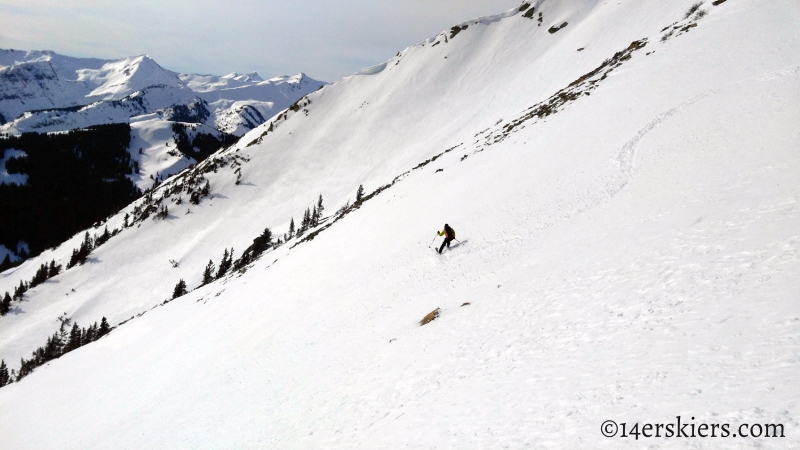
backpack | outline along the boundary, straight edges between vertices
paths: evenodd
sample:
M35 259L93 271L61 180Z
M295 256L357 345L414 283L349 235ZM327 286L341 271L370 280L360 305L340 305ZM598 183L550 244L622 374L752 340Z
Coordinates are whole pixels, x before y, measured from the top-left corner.
M449 226L446 226L445 229L448 238L453 239L456 237L455 232L453 228Z

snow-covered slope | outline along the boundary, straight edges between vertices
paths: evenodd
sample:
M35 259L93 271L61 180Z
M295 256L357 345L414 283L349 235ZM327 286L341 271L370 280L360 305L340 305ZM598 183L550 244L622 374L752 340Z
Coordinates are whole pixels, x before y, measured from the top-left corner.
M291 77L278 77L265 82L256 74L244 75L233 74L222 77L179 74L164 69L148 56L130 57L112 61L86 58L73 58L46 51L0 50L0 131L9 133L57 131L105 123L126 122L135 116L154 113L169 116L174 107L193 106L196 112L192 117L182 117L175 120L191 120L213 126L219 121L221 131L240 135L258 125L302 96L317 89L324 84L301 74ZM246 107L235 102L253 103Z
M800 10L792 0L708 2L685 19L693 1L626 1L613 3L573 0L538 3L461 25L404 51L389 61L327 86L243 137L234 147L163 184L151 197L170 207L167 220L138 222L95 250L86 262L33 289L0 320L0 359L16 361L44 343L64 313L84 326L106 315L113 326L137 315L105 337L43 366L21 381L0 389L0 446L19 448L618 448L623 447L790 448L799 446L799 255L800 124ZM350 200L360 184L375 195L305 243L292 239L246 269L163 305L180 278L197 288L204 265L232 246L237 257L266 226L281 234L322 193L328 215ZM785 438L604 438L601 423L674 423L676 416L694 424L783 424ZM0 276L0 293L31 277L43 261L66 261L83 234ZM445 221L455 228L460 242L440 256L427 247ZM211 194L198 205L186 203L186 185L200 177L210 182ZM440 318L420 328L419 319L439 307ZM134 204L107 222L118 229Z
M86 58L72 58L46 51L32 51L0 50L0 113L10 122L25 112L49 109L75 108L106 100L121 100L147 88L158 87L166 89L184 90L191 94L179 78L163 69L153 60L146 56L131 57L115 61L108 61ZM19 129L26 129L22 124Z
M197 93L199 97L208 103L215 116L215 127L221 131L239 136L254 128L289 106L301 97L322 87L325 83L314 80L302 73L292 76L281 76L264 81L255 73L244 75L234 73L221 77L188 75L184 74L180 75L181 79Z
M156 119L150 119L131 123L132 134L129 149L132 161L136 161L139 168L139 173L130 176L139 189L145 190L174 174L178 173L197 161L192 158L183 154L176 149L175 134L172 129L174 122L164 121ZM194 127L207 134L220 134L217 130L204 125L190 124Z
M256 71L249 74L241 74L234 72L227 75L220 76L209 74L202 75L200 74L178 74L178 77L192 89L198 92L209 92L222 89L226 89L249 86L260 83L264 81ZM284 77L278 77L280 80Z

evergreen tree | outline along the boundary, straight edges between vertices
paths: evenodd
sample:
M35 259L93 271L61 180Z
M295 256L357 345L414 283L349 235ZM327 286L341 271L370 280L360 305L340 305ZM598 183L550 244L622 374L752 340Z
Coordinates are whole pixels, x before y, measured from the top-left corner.
M111 331L111 328L105 317L102 317L101 322L96 334L96 340L99 339L107 334Z
M324 207L323 204L323 199L321 194L320 193L319 198L317 204L317 208L318 217L321 219L323 216Z
M253 246L253 250L256 255L260 254L267 250L272 244L272 233L269 228L265 228L261 235L257 237L254 241Z
M68 329L71 324L71 319L67 318L66 313L58 318L61 323L59 330L53 337L53 345L55 348L53 357L56 358L62 353L64 346L68 343L69 333Z
M88 327L82 337L82 345L85 345L96 340L98 329L98 325L96 321L94 324Z
M93 250L93 243L92 239L87 231L85 234L83 243L82 244L82 248L86 249L87 254Z
M215 265L211 259L205 268L202 277L201 286L208 284L214 280Z
M111 235L108 230L107 226L106 225L104 231L95 241L95 245L99 247L101 245L102 245L110 239Z
M362 199L364 194L364 190L363 185L360 185L356 193L356 203L360 203Z
M129 215L127 212L124 217L123 226L123 228L125 228L129 227Z
M18 299L22 299L23 295L27 291L27 287L25 283L21 280L20 281L20 286L16 287L14 291L13 298Z
M57 275L61 272L61 265L56 265L55 261L53 260L52 259L48 270L48 278L51 278Z
M166 205L162 205L154 217L157 219L165 220L168 216L168 209Z
M71 268L78 264L84 264L94 247L92 239L86 231L82 244L79 249L73 251L72 255L68 264L66 268Z
M78 262L78 249L73 249L72 254L68 263L67 264L67 269L74 267Z
M176 285L173 292L172 299L174 299L184 295L187 293L187 289L185 281L181 278L178 283Z
M290 222L288 237L289 236L290 239L294 234L295 232L295 224L293 218L292 218Z
M319 213L317 209L316 205L315 205L312 212L311 219L311 227L315 227L318 226L320 217Z
M43 359L44 361L48 361L57 358L61 355L62 350L62 346L57 333L53 333L55 334L49 338L45 347L44 346Z
M216 279L223 277L228 271L231 267L233 263L232 257L233 255L233 247L230 252L230 254L226 248L221 262L217 271Z
M8 292L6 292L5 295L0 303L0 316L8 313L10 309L11 298Z
M74 323L72 328L70 332L66 343L63 349L63 353L67 353L80 347L82 343L82 339L81 330L77 323Z
M5 360L0 360L0 387L2 387L10 383L11 380L9 374L8 369L4 361Z
M309 209L307 208L304 213L303 219L302 219L300 228L299 229L297 234L300 235L304 233L310 226L311 219L311 215Z
M65 331L72 323L71 319L67 317L66 313L65 313L57 318L57 319L60 323L59 332L60 335L63 335L62 338L66 336L66 331Z

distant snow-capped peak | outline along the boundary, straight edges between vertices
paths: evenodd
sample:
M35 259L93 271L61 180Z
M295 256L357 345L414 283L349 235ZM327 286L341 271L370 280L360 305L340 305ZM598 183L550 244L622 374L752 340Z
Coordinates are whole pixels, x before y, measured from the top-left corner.
M208 104L208 114L199 114L196 119L223 132L240 135L253 128L306 94L314 91L324 84L301 73L293 76L278 76L265 81L257 72L242 74L234 72L222 76L214 75L183 74L164 69L147 54L113 60L68 57L49 51L0 50L0 131L15 134L29 131L50 132L99 124L130 121L134 117L156 113L165 120L172 115L158 113L166 109L193 105Z

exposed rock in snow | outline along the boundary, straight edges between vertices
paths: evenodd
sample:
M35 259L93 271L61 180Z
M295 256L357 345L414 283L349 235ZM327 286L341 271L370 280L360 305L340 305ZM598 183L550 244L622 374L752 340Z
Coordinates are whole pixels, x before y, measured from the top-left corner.
M7 448L444 448L795 448L799 447L800 224L800 105L800 12L791 1L706 3L696 25L661 41L696 0L607 2L570 0L533 2L529 8L465 23L399 53L371 75L350 76L308 95L243 136L237 144L174 176L100 226L121 230L79 265L30 290L0 322L0 357L13 368L56 331L61 313L85 325L107 317L117 328L107 336L52 361L0 391L0 447ZM676 416L693 425L718 425L715 438L602 437L604 420L637 425L674 423ZM214 282L201 285L203 269L233 248L237 258L268 228L289 241ZM43 262L65 262L84 237L81 232L62 245L0 275L0 293L32 278ZM288 231L323 194L325 219L298 237ZM445 221L458 230L459 242L439 256L427 248ZM742 437L742 425L781 426L783 437ZM533 8L549 24L570 23L556 34L523 15ZM166 218L123 221L168 205ZM443 313L434 323L420 328L419 318L436 307ZM201 185L209 192L194 204L185 199ZM353 204L355 191L364 185L364 201ZM191 292L171 299L182 282Z

